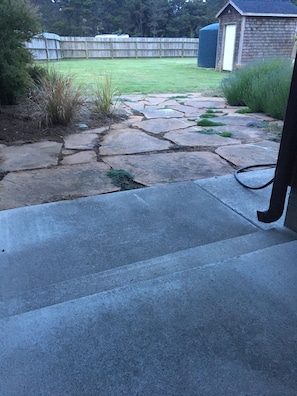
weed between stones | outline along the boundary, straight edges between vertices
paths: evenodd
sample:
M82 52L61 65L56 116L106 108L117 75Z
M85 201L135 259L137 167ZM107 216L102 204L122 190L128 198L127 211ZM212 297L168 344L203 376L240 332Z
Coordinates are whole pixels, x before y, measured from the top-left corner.
M126 171L122 169L117 169L119 170L110 170L107 174L111 179L113 184L116 186L121 188L121 190L130 190L135 188L134 175L133 175Z

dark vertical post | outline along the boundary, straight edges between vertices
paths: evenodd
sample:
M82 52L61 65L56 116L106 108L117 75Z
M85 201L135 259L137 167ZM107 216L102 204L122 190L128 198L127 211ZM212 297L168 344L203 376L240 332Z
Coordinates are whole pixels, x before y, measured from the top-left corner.
M258 220L265 223L269 223L278 220L283 213L287 189L290 184L291 186L297 163L297 85L297 56L296 56L289 95L280 147L272 192L271 196L269 209L265 212L257 212Z

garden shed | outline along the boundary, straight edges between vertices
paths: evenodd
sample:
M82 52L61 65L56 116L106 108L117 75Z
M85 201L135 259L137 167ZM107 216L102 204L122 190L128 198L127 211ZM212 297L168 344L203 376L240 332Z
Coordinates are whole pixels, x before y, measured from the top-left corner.
M217 46L216 63L216 69L220 70L231 71L235 68L254 59L259 58L278 56L288 57L292 56L296 34L297 20L297 7L291 1L285 0L229 0L216 16L219 20L218 42Z

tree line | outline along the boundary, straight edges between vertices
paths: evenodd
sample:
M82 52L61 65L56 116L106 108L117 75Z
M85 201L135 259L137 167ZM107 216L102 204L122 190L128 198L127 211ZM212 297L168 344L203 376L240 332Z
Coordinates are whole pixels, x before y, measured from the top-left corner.
M103 0L32 0L33 4L38 5L41 18L42 30L65 36L93 36L112 33L121 34L128 34L132 37L198 37L201 28L217 21L215 15L225 4L227 0Z

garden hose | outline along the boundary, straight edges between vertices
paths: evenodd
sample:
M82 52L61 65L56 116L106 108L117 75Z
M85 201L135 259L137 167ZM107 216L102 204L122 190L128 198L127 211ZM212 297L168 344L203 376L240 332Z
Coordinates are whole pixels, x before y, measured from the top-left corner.
M274 182L274 177L269 181L263 185L256 187L249 186L244 183L238 178L238 174L243 172L247 170L252 168L263 167L276 167L276 164L274 163L272 164L259 164L248 166L242 167L238 169L234 172L234 176L238 183L244 187L253 190L258 190L263 189L267 187Z

